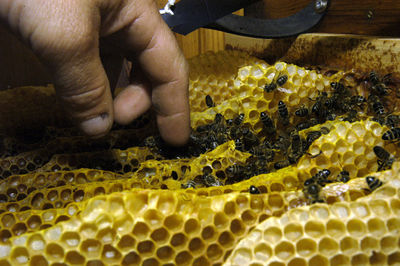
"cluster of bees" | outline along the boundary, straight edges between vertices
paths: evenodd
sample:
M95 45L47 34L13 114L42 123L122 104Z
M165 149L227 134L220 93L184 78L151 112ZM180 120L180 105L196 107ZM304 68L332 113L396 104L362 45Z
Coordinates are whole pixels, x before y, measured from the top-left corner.
M204 171L203 175L197 177L182 185L183 188L194 188L200 186L218 186L235 183L248 179L253 176L277 170L296 163L305 154L314 158L322 154L309 154L307 150L313 142L321 136L330 132L326 126L307 133L303 138L298 132L329 120L339 119L343 121L355 122L359 120L359 115L372 113L374 120L391 128L381 137L385 140L400 142L400 128L396 126L400 123L400 116L392 114L385 110L385 98L393 88L390 85L390 76L386 75L381 80L375 72L371 72L364 82L368 86L369 94L368 98L354 94L350 87L341 82L331 82L331 92L322 92L314 99L310 99L310 107L303 105L293 112L298 124L290 124L291 116L286 105L283 101L279 101L277 118L273 119L266 111L260 112L260 120L263 125L262 131L256 135L244 122L245 114L238 114L234 119L226 119L220 114L216 114L215 119L212 123L200 126L192 131L189 144L177 157L195 156L207 152L228 141L233 140L238 150L252 154L244 164L238 163L228 166L225 170L225 174L217 177L212 175L210 171ZM329 183L336 182L346 182L350 180L349 171L342 170L337 177L331 178L329 169L324 169L305 181L303 192L310 202L323 202L319 195L322 187ZM375 146L373 150L377 157L378 171L389 169L394 161L394 157L381 146ZM265 93L271 93L279 86L284 85L288 79L287 75L277 75L276 79L264 87ZM372 176L367 176L366 182L371 191L382 185L381 181ZM208 94L205 98L206 105L210 108L215 106L212 97ZM251 186L248 191L253 194L257 194L261 191L255 186Z

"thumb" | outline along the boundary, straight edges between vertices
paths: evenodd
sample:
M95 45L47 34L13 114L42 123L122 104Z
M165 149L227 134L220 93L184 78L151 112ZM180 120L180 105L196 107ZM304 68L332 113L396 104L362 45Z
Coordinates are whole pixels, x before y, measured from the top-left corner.
M106 134L112 125L113 117L112 99L108 80L99 55L99 34L100 18L99 11L93 7L93 1L73 1L51 0L45 1L41 0L23 1L6 0L0 2L0 18L4 19L12 30L19 34L25 42L29 44L35 53L47 67L53 76L57 95L64 107L65 111L72 119L86 134L96 137Z
M57 95L63 106L65 111L85 134L95 137L100 137L106 134L111 128L113 121L113 116L112 97L109 82L105 71L101 62L97 45L88 45L86 50L83 46L75 46L77 49L66 49L61 58L46 60L52 69Z

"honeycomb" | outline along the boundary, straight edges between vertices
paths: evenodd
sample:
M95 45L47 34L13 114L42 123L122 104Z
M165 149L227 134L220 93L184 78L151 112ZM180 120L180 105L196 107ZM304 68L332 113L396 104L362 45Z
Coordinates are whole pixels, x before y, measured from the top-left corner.
M284 62L269 64L244 52L231 50L201 55L190 60L190 97L192 134L187 147L173 149L161 141L150 112L125 128L115 125L109 135L101 139L91 140L69 127L58 106L49 104L55 100L53 87L17 88L0 93L9 103L2 105L15 120L12 124L4 117L0 155L0 265L271 265L291 265L400 264L400 217L400 180L398 175L400 168L398 142L400 138L398 107L394 80L385 80L381 74L324 70L319 68L306 68ZM21 95L40 98L44 105L36 107L20 103ZM49 122L34 120L36 116L45 117Z

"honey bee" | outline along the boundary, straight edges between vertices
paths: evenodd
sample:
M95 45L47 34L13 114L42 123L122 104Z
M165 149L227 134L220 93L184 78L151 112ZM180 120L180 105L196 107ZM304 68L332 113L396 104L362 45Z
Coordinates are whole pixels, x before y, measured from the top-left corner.
M205 100L207 107L212 108L210 107L215 107L215 105L213 101L213 100L210 95L206 95Z
M324 103L325 107L329 109L329 110L334 109L336 109L338 106L339 97L336 95L334 95L326 99L326 101Z
M261 112L260 114L260 118L264 126L264 128L267 134L272 134L276 132L275 126L273 121L268 115L266 112Z
M337 177L337 181L340 182L347 183L350 179L350 175L348 171L344 170L342 171L341 171Z
M276 82L279 86L280 86L284 85L287 81L288 80L288 76L286 75L283 75L279 76Z
M289 115L288 110L286 105L283 101L279 101L278 106L278 111L279 115L282 120L282 124L284 125L287 125L289 122Z
M376 72L372 71L371 71L369 75L369 81L374 85L378 84L380 81L380 80Z
M384 105L378 100L380 99L376 99L376 101L372 102L372 109L375 114L379 116L383 116L385 113Z
M299 117L305 117L307 116L309 112L307 108L304 106L301 107L295 111L295 115Z
M336 93L340 94L344 94L346 91L346 89L343 83L337 82L331 82L331 84L330 84L332 88L335 92Z
M322 169L324 170L319 171L316 175L312 177L318 185L322 186L322 187L326 185L324 184L331 183L333 182L330 180L328 180L328 178L331 172L327 169Z
M287 81L288 80L288 76L286 75L280 75L277 79L275 78L271 81L271 83L265 85L264 87L264 91L266 92L270 92L274 91L277 87L278 85L280 86L284 85ZM278 74L276 74L275 77L278 76Z
M242 129L243 139L244 145L247 151L248 150L252 147L260 144L260 140L259 139L254 133L250 131L250 129L245 127L245 128Z
M301 147L301 140L300 136L297 131L293 131L291 134L291 147L293 151L298 152L300 151Z
M318 124L318 121L314 118L312 118L308 120L303 122L298 123L295 127L296 130L299 131L309 128Z
M194 180L187 180L189 181L185 184L181 184L181 188L187 189L188 188L194 188L192 189L196 188L197 184Z
M328 183L332 183L333 181L328 179L329 176L331 172L327 169L323 169L316 174L312 177L306 180L305 179L303 193L307 199L311 200L311 203L321 202L325 201L319 197L319 193L322 187L323 187Z
M384 170L387 168L391 168L392 165L395 159L391 155L391 154L382 147L380 146L374 146L373 150L376 155L378 159L378 170L376 171Z
M391 128L394 128L399 125L400 121L400 115L395 115L392 114L388 115L385 119L385 125Z
M244 146L243 142L241 138L237 138L236 140L235 138L235 149L240 151L244 151Z
M251 185L249 189L249 193L252 194L260 194L261 193L259 189L255 186Z
M306 144L307 150L315 140L322 136L322 135L321 131L310 131L307 135L306 140L306 142L307 146Z
M283 161L279 161L274 164L274 169L278 170L286 167L292 164L290 162L289 160L281 160Z
M325 121L329 113L325 107L324 104L327 98L327 96L326 92L322 92L321 94L322 95L317 97L316 101L313 106L312 105L311 111L318 119L320 123L326 122Z
M227 176L230 181L240 181L246 178L246 168L244 165L238 164L234 164L232 165L227 167L225 171Z
M371 191L371 192L375 190L383 184L382 181L377 178L373 176L367 176L366 178L366 182L368 186Z
M380 79L377 73L373 71L369 73L369 81L371 82L372 86L369 88L371 93L375 95L381 96L385 96L388 95L388 90L390 90L392 89L386 86L390 81L390 78L391 74L389 74L385 75L382 79Z
M243 122L244 120L245 114L242 113L240 114L236 117L234 118L233 122L236 126L240 126Z
M355 106L359 106L365 103L366 102L366 98L360 95L355 95L350 98L350 101L351 105Z
M264 91L266 92L270 92L274 91L277 87L276 83L273 81L269 84L266 84L264 87Z
M317 184L311 183L304 186L303 192L306 198L311 201L312 205L314 203L321 203L325 201L319 197L319 195L321 188Z
M396 127L397 128L393 128L387 131L382 135L382 139L385 140L396 141L400 139L400 128Z
M319 130L322 134L326 135L330 132L329 128L325 127L321 127Z
M207 187L223 186L224 184L217 178L210 174L204 174L202 177L203 184Z
M233 125L233 119L227 119L226 122L227 126L229 126L229 127Z
M351 110L350 110L346 116L347 117L344 117L342 121L347 121L351 123L355 122L359 120L358 115L358 114L357 110L353 109Z

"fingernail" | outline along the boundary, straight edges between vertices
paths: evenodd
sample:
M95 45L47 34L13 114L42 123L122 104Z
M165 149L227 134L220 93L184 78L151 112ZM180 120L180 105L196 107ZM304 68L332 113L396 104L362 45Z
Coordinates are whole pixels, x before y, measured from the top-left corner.
M111 122L107 113L103 113L103 114L85 121L80 124L80 127L82 131L86 134L90 136L96 137L100 137L106 134L107 134L111 127Z

